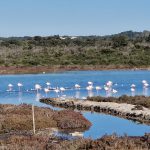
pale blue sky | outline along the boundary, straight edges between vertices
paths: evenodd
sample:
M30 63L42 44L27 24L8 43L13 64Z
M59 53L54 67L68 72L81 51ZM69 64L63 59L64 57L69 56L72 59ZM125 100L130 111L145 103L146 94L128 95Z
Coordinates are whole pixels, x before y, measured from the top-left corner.
M150 30L150 0L0 0L0 36L30 36L39 35L43 36L59 34L60 35L105 35L129 30L140 31L146 30Z

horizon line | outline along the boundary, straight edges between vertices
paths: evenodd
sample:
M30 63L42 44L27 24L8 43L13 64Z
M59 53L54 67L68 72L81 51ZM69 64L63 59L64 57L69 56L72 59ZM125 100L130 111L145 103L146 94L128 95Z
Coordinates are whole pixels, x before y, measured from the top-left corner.
M44 37L51 37L55 36L64 37L84 37L93 36L97 36L101 37L115 35L120 34L126 32L138 32L136 33L150 32L150 30L134 31L136 30L126 30L124 31L119 32L115 33L107 34L103 34L99 35L101 34L96 34L82 35L77 35L73 34L75 35L71 34L73 35L65 34L56 34L42 35L38 34L32 35L16 36L18 35L4 36L0 36L0 38L12 38L19 37L17 38L29 37L33 37L37 36Z

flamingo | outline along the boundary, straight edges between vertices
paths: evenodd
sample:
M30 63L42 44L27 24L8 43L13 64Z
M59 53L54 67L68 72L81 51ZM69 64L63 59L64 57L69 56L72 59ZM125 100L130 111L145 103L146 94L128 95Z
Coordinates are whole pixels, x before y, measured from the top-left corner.
M142 80L143 85L144 84L148 82L146 80Z
M57 93L61 92L60 91L57 87L54 91Z
M102 89L100 86L96 86L95 88L97 92L97 96L98 95L98 91Z
M58 87L54 90L56 93L58 98L60 96L58 94L60 91Z
M60 87L60 91L63 92L65 91L65 88L64 87Z
M118 91L114 89L112 90L113 94L116 94Z
M132 96L135 96L135 88L132 88L130 89L132 93Z
M136 86L137 85L133 84L132 83L131 88L135 88Z
M131 88L131 90L130 88L131 92L135 92L135 88Z
M142 81L143 85L143 88L147 88L149 85L147 81L145 80Z
M132 84L131 87L131 89L130 89L132 93L132 96L136 95L135 94L135 89L136 85L134 84Z
M93 89L93 82L89 81L88 82L88 86L85 88L89 91Z
M46 93L46 98L47 96L47 94L50 90L48 88L44 88L44 92Z
M104 84L104 90L106 91L106 95L109 96L111 95L113 82L112 81L108 81L106 84L105 86Z
M20 92L21 91L21 87L24 85L21 83L16 84L18 85L19 91Z
M61 95L62 97L62 93L66 90L65 89L64 87L60 87Z
M90 88L88 85L86 88L89 92Z
M88 82L89 85L93 85L93 82L89 81Z
M146 83L144 84L144 88L146 88L150 85L147 83Z
M110 89L106 86L104 86L104 90L107 91Z
M79 84L75 84L75 88L78 89L80 89L80 85Z
M41 88L42 87L38 84L35 84L35 88L37 92L38 94L38 92Z
M111 87L113 83L111 82L113 81L108 81L106 84L106 86Z
M12 84L8 84L8 91L12 91L13 85Z
M104 86L104 90L106 91L106 95L107 97L111 95L111 87L109 87L105 85Z
M85 88L89 91L90 91L94 88L92 87L94 86L90 85Z
M46 82L47 88L50 89L50 84L51 86L50 82Z
M99 86L97 86L95 87L97 91L102 89L101 88L100 86Z

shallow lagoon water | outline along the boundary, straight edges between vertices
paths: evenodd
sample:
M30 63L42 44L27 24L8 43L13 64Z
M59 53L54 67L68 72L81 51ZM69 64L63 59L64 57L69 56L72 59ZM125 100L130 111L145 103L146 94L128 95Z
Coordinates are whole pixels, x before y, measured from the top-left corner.
M95 139L96 139L106 134L109 135L115 133L120 136L127 134L127 135L134 136L141 136L145 134L143 133L149 133L150 131L150 126L148 126L143 124L139 124L130 120L123 119L118 117L115 117L110 115L95 113L95 112L91 114L91 112L85 112L87 113L83 113L86 118L88 118L89 121L93 123L92 128L91 126L90 130L84 132L84 136L87 137L91 137Z
M111 96L120 96L125 94L128 95L146 95L146 96L150 95L150 89L143 89L141 81L146 79L150 84L150 71L73 71L69 72L57 73L43 74L39 74L17 75L0 75L0 103L4 103L19 104L23 102L25 103L34 104L40 106L44 106L51 107L38 101L42 97L57 97L56 93L52 91L46 95L42 89L38 94L34 91L30 91L30 89L33 89L36 83L41 84L42 88L47 87L45 83L49 81L52 87L57 87L55 86L62 87L60 86L72 88L76 84L80 84L83 89L79 90L67 90L59 95L65 95L71 97L78 97L80 98L88 96L94 96L98 95L105 96L107 95L103 89L99 91L94 90L90 93L85 89L88 81L92 81L94 83L94 87L98 85L102 87L106 82L110 80L114 83L112 88L117 89L118 93ZM97 138L105 134L109 134L116 133L119 135L124 135L125 133L129 135L142 135L146 132L150 132L150 126L140 124L124 119L108 115L96 113L87 112L83 112L83 114L86 118L92 122L93 126L89 130L84 133L84 136L87 137ZM6 92L9 83L13 84L15 92ZM130 87L133 82L136 86L136 92L131 94ZM17 82L21 82L23 85L22 92L18 92Z

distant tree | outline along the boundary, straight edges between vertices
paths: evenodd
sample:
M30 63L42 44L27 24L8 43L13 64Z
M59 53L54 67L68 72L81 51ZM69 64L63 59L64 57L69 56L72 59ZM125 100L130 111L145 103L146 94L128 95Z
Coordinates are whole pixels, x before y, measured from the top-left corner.
M1 42L1 45L4 46L8 47L8 46L12 45L21 46L22 42L21 44L21 41L17 40L9 40Z
M42 37L40 36L34 36L34 40L37 41L41 41Z
M126 46L128 43L127 37L125 36L116 36L112 38L113 44L113 46L114 48L119 47Z
M147 42L150 42L150 33L149 35L146 39Z

